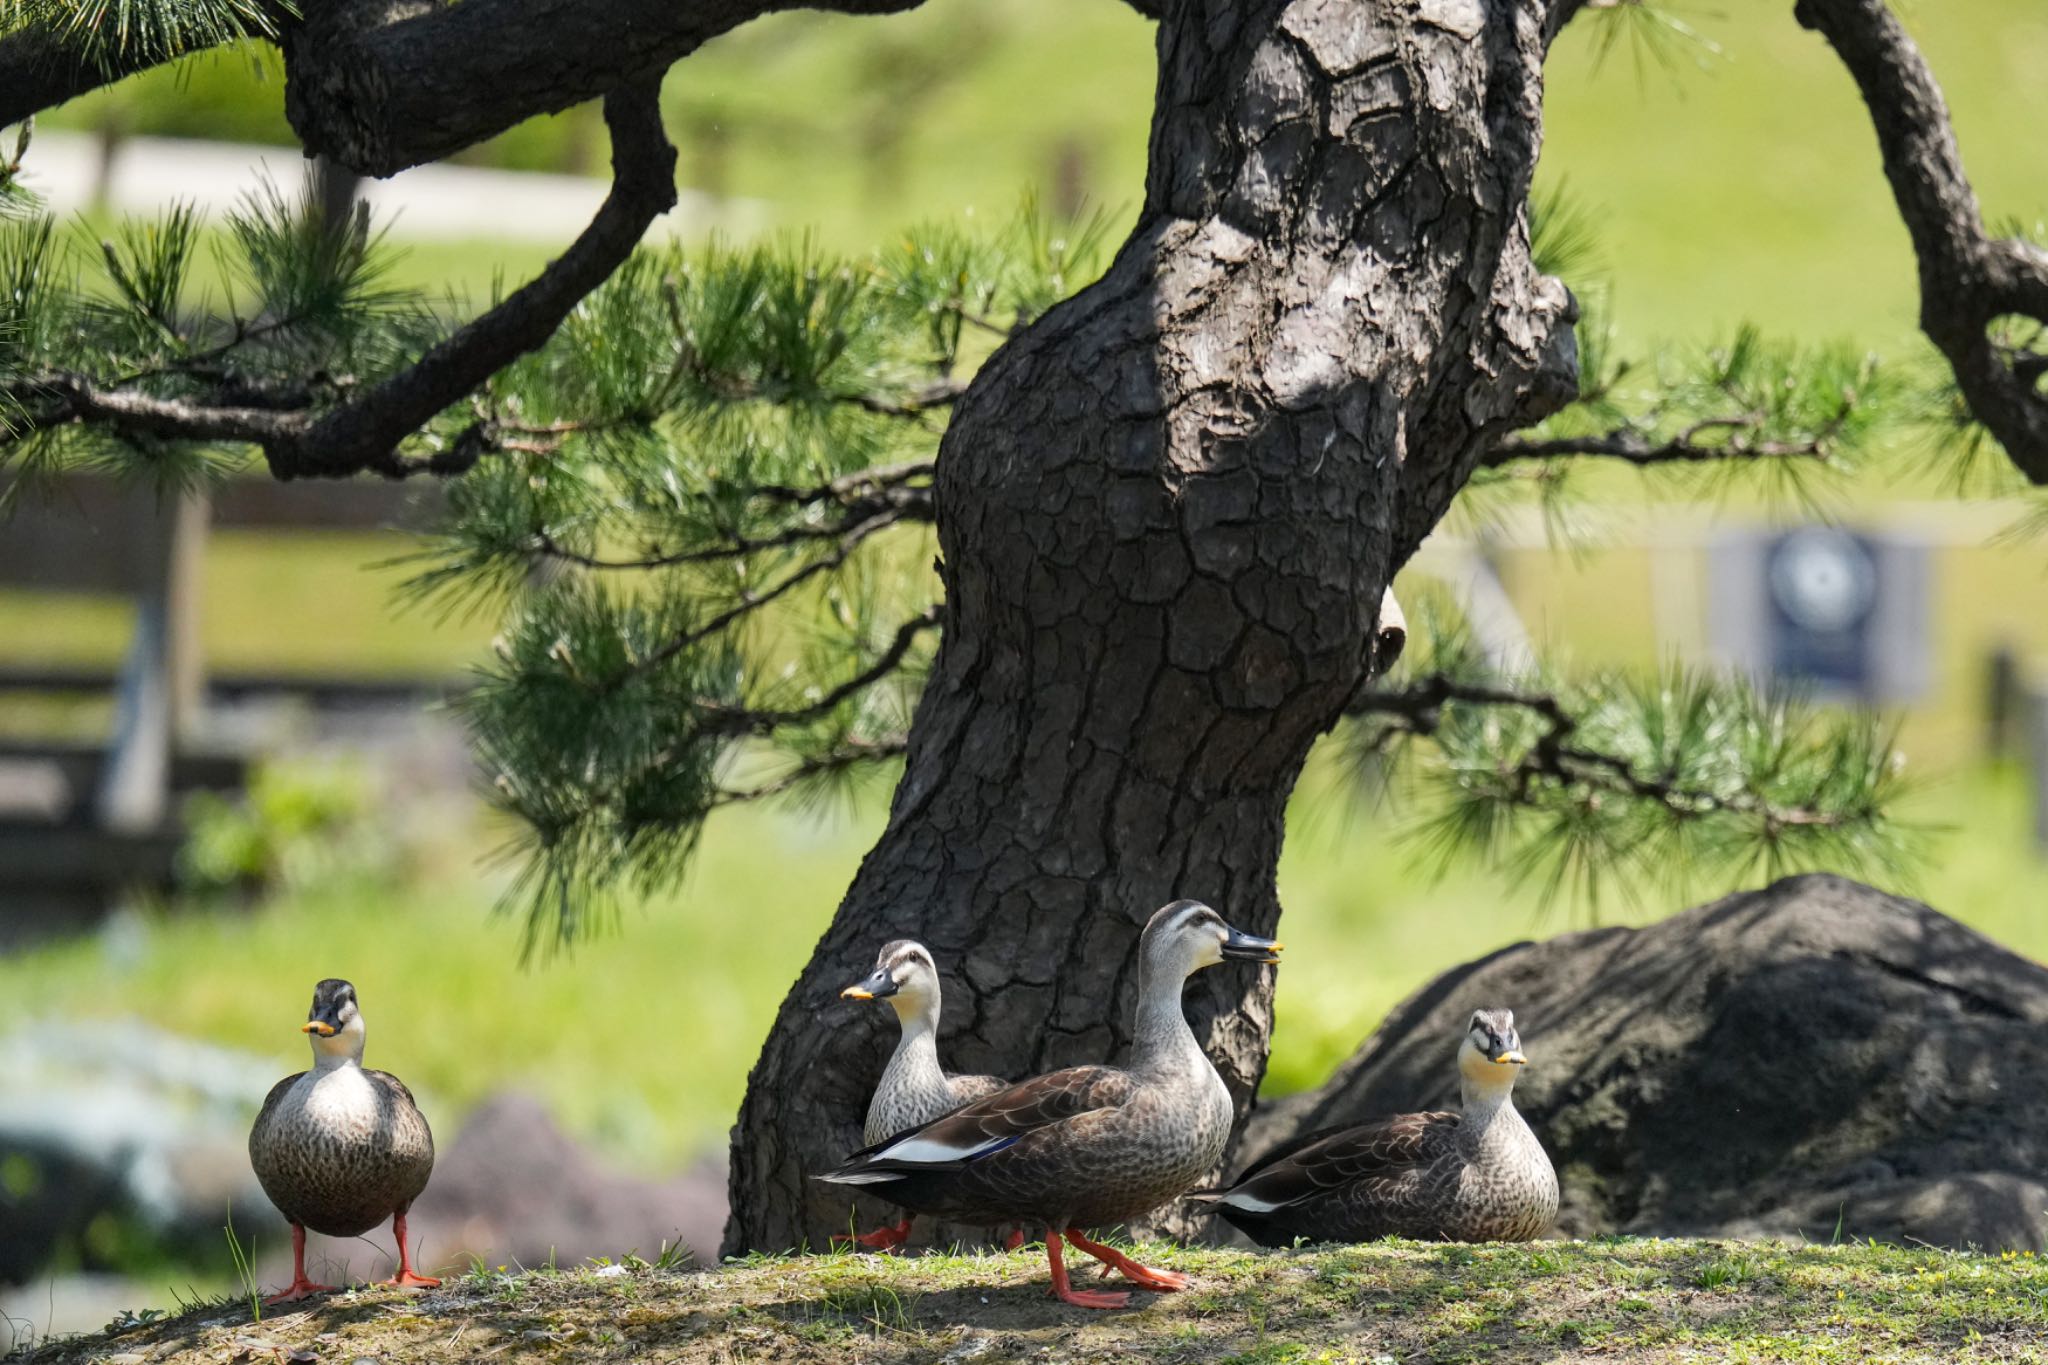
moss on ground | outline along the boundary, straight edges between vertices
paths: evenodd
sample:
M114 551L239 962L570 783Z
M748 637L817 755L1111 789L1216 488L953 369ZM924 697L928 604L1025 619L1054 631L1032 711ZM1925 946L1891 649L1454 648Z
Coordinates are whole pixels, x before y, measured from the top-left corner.
M1299 1362L1619 1362L2048 1361L2048 1263L2030 1253L1964 1254L1873 1245L1804 1247L1708 1241L1615 1239L1511 1246L1444 1246L1397 1242L1269 1253L1145 1246L1143 1258L1193 1274L1195 1286L1179 1295L1135 1294L1128 1310L1091 1313L1048 1300L1043 1252L887 1257L845 1254L755 1258L706 1272L669 1272L641 1262L517 1274L481 1268L429 1292L363 1289L251 1318L247 1300L211 1303L167 1318L49 1344L26 1356L34 1365L255 1360L577 1362L792 1362L1219 1361L1283 1365Z

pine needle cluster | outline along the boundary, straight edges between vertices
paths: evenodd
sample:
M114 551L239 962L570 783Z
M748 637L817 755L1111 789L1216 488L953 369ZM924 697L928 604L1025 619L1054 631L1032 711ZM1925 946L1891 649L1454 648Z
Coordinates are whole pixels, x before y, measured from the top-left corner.
M1031 205L995 231L930 225L869 256L836 256L807 241L640 251L574 308L552 338L407 438L412 459L443 473L441 519L407 558L410 596L429 610L488 613L502 629L461 708L491 801L509 817L515 891L534 948L569 942L606 915L617 894L671 883L721 805L747 800L830 801L890 774L941 624L931 563L932 463L951 405L988 351L1103 268L1106 220L1061 224ZM1714 676L1673 669L1652 677L1488 677L1454 621L1423 618L1406 679L1364 694L1338 742L1364 772L1399 771L1424 857L1483 859L1552 893L1691 877L1707 887L1795 867L1826 866L1897 880L1916 842L1890 815L1903 778L1883 727ZM390 285L385 244L364 215L326 222L313 201L267 190L248 201L213 241L220 286L195 284L208 238L189 209L127 224L98 244L31 212L0 223L0 467L12 499L57 473L90 468L175 487L243 470L252 445L161 436L122 416L139 406L318 411L405 367L459 323L460 307ZM1858 351L1784 347L1745 330L1724 345L1635 363L1621 358L1582 279L1584 393L1567 411L1491 451L1460 503L1477 520L1530 493L1561 509L1587 458L1617 458L1657 480L1740 480L1804 498L1803 482L1870 459L1878 434L1941 397ZM1584 217L1559 200L1540 207L1537 252L1553 268L1593 274L1598 246Z

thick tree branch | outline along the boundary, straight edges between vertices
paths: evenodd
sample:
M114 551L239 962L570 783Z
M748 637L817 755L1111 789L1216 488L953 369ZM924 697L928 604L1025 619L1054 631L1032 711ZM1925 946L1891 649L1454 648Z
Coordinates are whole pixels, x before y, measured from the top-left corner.
M674 204L674 150L662 130L656 83L649 81L609 94L604 105L613 144L614 182L590 226L536 278L438 344L413 364L324 413L288 408L217 407L103 386L73 374L36 375L12 385L15 395L33 404L23 424L31 428L92 419L157 438L247 442L261 446L274 478L344 478L365 471L398 478L423 472L460 473L486 448L480 422L448 451L426 460L402 457L397 446L445 409L461 401L508 363L546 343L575 305L612 274L638 244L650 223Z
M2010 365L1986 331L1997 317L2018 313L2048 323L2048 253L2023 241L1989 239L1963 167L1943 96L1920 51L1883 0L1797 0L1795 18L1827 39L1855 80L1872 119L1887 176L1918 259L1922 329L1947 358L1971 413L1999 440L2012 460L2035 484L2048 484L2048 399Z
M310 154L323 154L363 174L383 176L452 154L541 113L557 112L629 83L658 81L671 65L714 38L762 15L801 7L875 15L915 8L922 0L531 0L466 0L463 4L395 5L389 0L341 0L317 8L286 40L287 114Z
M368 468L388 473L413 472L395 455L396 444L519 357L544 345L575 305L606 280L633 251L652 222L675 204L675 151L663 132L657 79L645 79L606 96L605 115L612 142L614 180L610 191L588 228L535 279L440 343L414 364L315 422L302 439L287 446L265 445L275 477L342 477Z

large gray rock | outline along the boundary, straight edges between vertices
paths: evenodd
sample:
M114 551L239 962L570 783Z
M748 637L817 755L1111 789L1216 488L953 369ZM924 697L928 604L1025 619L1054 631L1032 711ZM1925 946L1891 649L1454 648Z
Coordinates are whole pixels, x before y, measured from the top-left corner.
M1455 1105L1453 1052L1474 1007L1512 1007L1532 1061L1516 1097L1554 1158L1564 1191L1559 1226L1567 1234L1635 1233L1878 1239L1999 1248L2048 1248L2048 972L1926 906L1835 877L1812 874L1691 910L1645 929L1604 928L1513 946L1443 974L1401 1005L1320 1091L1282 1101L1257 1114L1237 1158L1239 1167L1294 1133L1400 1111Z

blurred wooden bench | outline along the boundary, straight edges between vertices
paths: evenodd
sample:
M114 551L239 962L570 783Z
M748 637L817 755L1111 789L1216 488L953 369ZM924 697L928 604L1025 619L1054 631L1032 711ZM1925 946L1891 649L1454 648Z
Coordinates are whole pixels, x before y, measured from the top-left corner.
M134 885L168 887L175 869L178 799L192 790L240 790L251 756L194 740L206 705L269 693L288 694L322 707L406 706L446 691L445 680L366 680L249 673L209 678L201 652L200 615L205 549L210 530L359 531L416 525L429 513L436 490L367 481L290 485L255 479L231 481L208 494L188 493L159 498L153 490L88 476L70 476L28 499L0 529L0 587L16 591L118 595L134 601L136 624L120 668L58 666L0 653L0 701L30 693L113 695L115 720L104 744L0 734L0 921L0 944L20 933L23 920L63 919L69 910L91 913Z

